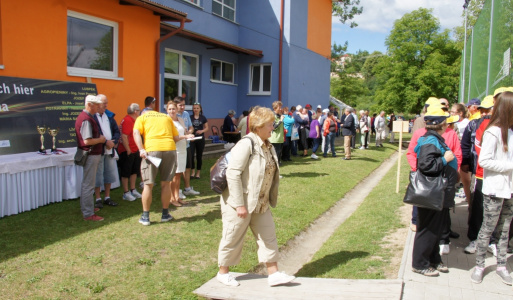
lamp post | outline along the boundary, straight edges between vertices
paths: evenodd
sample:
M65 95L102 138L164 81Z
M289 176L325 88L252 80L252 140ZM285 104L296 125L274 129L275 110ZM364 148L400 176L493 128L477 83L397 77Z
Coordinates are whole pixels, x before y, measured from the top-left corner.
M467 23L468 5L470 1L471 0L465 0L465 2L463 6L465 12L464 29L464 39L463 60L463 65L462 78L463 76L462 85L462 90L461 88L462 94L460 98L460 99L462 103L465 102L464 95L465 97L465 81L466 61L466 56L467 36Z

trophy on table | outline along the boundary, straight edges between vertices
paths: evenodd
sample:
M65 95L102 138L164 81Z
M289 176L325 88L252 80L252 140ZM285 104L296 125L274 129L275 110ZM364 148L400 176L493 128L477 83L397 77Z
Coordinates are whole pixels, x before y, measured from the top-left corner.
M59 132L59 128L55 129L52 129L48 128L48 135L49 133L52 137L52 139L53 145L51 151L52 154L57 154L58 151L56 147L56 136L58 133Z
M47 130L47 127L45 126L37 126L37 129L40 135L41 135L40 139L41 143L41 147L38 151L39 154L46 154L46 151L44 145L44 134Z

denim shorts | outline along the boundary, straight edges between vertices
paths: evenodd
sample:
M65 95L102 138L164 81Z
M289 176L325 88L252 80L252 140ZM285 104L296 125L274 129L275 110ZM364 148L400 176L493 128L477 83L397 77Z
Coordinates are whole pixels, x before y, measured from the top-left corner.
M98 167L96 174L96 178L95 187L100 187L107 183L114 183L118 181L118 173L117 164L115 158L110 155L102 155Z

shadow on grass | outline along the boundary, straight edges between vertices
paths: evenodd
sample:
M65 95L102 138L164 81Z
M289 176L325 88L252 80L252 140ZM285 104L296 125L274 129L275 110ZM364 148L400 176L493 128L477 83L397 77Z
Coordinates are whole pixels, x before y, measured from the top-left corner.
M327 173L305 172L294 172L296 173L286 174L281 174L284 178L287 177L313 177L324 176L331 175Z
M316 277L324 274L348 262L354 259L361 258L371 255L367 252L359 251L350 252L346 251L339 251L339 252L328 255L318 260L309 263L303 266L301 270L295 275L298 277Z
M352 159L357 160L363 161L374 162L379 162L377 161L379 160L368 157L352 157Z
M172 222L184 222L191 223L199 221L205 221L211 224L215 221L221 219L221 211L219 206L216 206L214 209L209 211L204 214L187 217L176 219Z

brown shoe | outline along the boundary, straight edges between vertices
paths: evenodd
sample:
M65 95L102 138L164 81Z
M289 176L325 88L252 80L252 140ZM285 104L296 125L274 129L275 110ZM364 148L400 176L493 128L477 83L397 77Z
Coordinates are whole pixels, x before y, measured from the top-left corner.
M84 220L89 221L102 221L105 219L102 217L98 216L94 214L92 216L85 218L84 219Z

